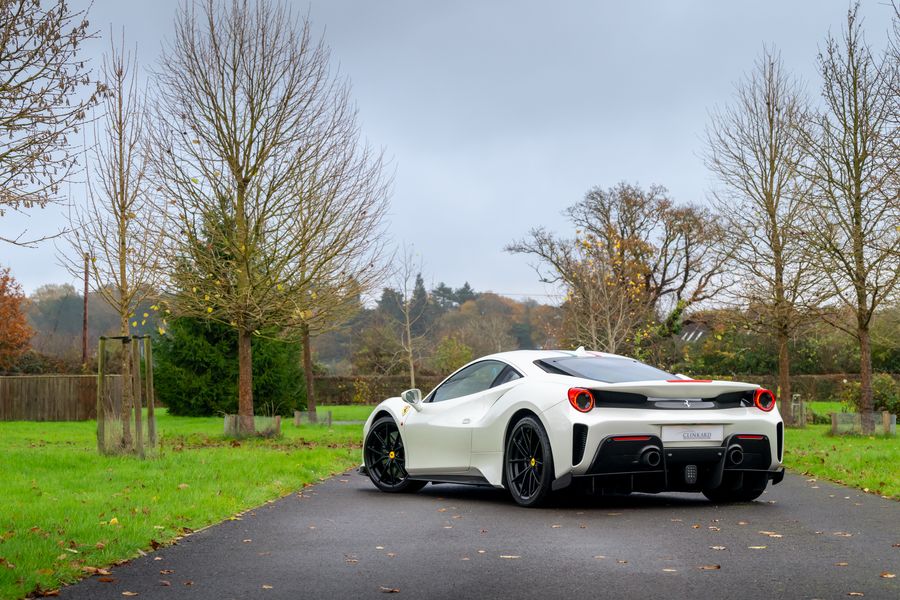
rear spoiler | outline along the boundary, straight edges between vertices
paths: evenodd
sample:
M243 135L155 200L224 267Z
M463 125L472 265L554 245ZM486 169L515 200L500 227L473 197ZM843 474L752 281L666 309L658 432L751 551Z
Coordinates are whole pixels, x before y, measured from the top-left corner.
M642 396L646 398L687 399L712 399L725 394L739 393L756 390L761 386L749 383L711 380L680 380L631 382L609 384L592 382L587 387L593 391L629 394Z

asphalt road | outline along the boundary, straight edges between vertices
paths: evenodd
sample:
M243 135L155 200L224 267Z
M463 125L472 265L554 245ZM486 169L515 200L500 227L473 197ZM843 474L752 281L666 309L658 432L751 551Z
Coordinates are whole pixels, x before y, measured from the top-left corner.
M415 495L390 495L376 491L364 476L353 473L338 476L225 523L188 536L180 542L114 569L108 583L96 577L63 589L60 597L71 599L122 599L124 592L138 593L140 599L321 598L592 598L689 598L693 599L746 598L836 599L859 596L896 600L900 597L900 503L791 474L753 503L717 507L698 495L678 494L566 499L547 509L519 509L502 491L449 485L429 486ZM881 573L896 573L898 578L882 578Z

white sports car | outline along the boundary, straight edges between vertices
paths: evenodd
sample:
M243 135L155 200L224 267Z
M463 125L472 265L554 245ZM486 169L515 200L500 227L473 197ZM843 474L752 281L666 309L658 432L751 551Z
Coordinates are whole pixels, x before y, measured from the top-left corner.
M663 371L623 356L580 350L574 351L515 351L486 356L460 368L423 398L417 389L379 403L364 426L363 471L379 489L388 492L416 492L428 482L472 483L505 488L520 506L538 506L551 492L581 481L596 491L628 492L699 491L715 502L750 501L762 494L770 479L775 485L783 479L783 425L772 393L754 384L727 381L695 380Z

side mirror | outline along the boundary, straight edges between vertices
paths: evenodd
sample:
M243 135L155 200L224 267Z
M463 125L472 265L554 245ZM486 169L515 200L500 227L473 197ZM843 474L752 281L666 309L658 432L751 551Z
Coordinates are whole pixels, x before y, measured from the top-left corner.
M418 411L421 410L422 398L421 390L414 388L405 391L401 393L401 399L405 402L409 404Z

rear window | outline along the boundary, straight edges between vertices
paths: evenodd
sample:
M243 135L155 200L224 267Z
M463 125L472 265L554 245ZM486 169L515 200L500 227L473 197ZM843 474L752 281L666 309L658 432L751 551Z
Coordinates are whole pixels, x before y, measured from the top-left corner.
M674 379L675 375L631 359L604 357L561 357L537 361L538 365L548 371L596 380L608 383L619 383L637 381Z

